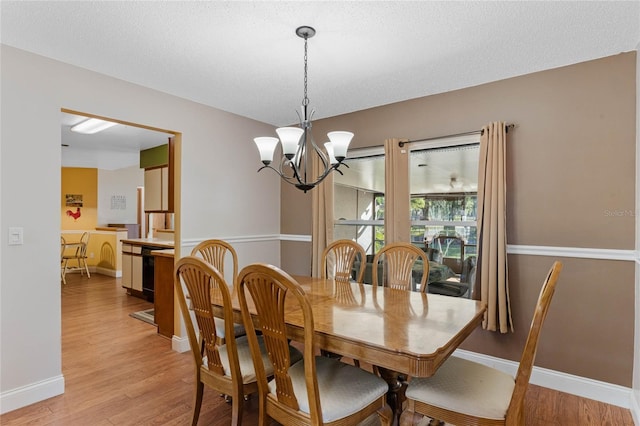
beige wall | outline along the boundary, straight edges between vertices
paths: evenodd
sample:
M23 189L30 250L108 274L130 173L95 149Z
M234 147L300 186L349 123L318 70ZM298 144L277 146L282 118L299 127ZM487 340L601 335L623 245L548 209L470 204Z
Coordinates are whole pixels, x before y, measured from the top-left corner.
M452 92L410 100L315 122L313 135L321 135L332 129L349 130L356 134L351 147L380 146L386 138L397 137L413 140L477 130L490 121L501 120L518 125L508 135L508 245L520 245L634 250L635 214L636 54L631 52L574 65L518 77ZM633 363L634 285L634 263L627 261L563 258L565 265L542 338L536 365L554 370L624 386L631 387ZM477 330L465 344L464 349L517 361L520 354L541 283L552 262L552 258L511 254L509 258L509 273L515 333L503 335ZM282 190L282 233L311 235L311 195ZM290 267L286 241L282 246L282 267ZM297 205L295 217L284 208L290 205Z
M24 245L3 246L0 262L0 411L5 412L64 392L62 367L59 241L61 221L61 107L177 132L176 173L176 237L187 251L197 241L213 237L243 240L240 264L257 259L279 265L280 202L280 183L277 177L256 173L260 161L251 138L273 131L272 126L29 53L0 44L1 115L0 138L2 142L0 161L1 204L0 227L5 242L9 227L21 227L24 231ZM177 327L183 337L184 329Z

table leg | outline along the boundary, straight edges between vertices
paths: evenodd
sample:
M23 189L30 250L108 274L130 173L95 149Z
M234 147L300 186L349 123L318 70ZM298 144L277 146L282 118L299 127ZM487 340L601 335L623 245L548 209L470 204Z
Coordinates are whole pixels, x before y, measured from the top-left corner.
M381 377L388 383L389 389L387 393L387 401L391 408L396 419L396 424L399 424L400 416L402 412L404 402L406 398L405 393L407 385L407 379L406 375L387 369L378 366L377 368Z

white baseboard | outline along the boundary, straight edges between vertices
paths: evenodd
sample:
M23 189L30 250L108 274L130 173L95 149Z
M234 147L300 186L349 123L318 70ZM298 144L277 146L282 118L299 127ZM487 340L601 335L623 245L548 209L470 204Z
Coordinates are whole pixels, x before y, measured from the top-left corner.
M89 272L92 274L96 273L107 276L118 278L122 278L122 270L116 270L95 266L89 266ZM72 274L76 273L79 274L82 272L78 269L68 270L66 274Z
M181 337L174 335L173 335L171 340L172 344L172 350L176 351L181 353L190 350L190 346L189 341L187 337Z
M631 405L630 409L635 426L636 425L640 425L640 406L638 403L638 391L633 391L630 399L631 401Z
M95 272L99 274L117 278L121 278L122 276L122 271L120 270L115 270L96 266L93 270L92 267L89 268L91 273Z
M595 400L625 408L630 409L634 415L632 407L633 393L631 388L621 386L543 368L534 366L529 383L586 398ZM459 349L454 352L455 356L466 359L495 368L508 374L515 376L518 366L518 362L506 360Z
M0 415L14 410L64 393L65 383L63 375L60 375L55 377L25 386L0 393Z

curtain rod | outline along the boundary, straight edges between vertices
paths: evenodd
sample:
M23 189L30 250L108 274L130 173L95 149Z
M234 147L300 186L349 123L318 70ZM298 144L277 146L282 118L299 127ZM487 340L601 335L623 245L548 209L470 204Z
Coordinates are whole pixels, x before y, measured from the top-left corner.
M483 129L479 130L441 136L426 138L416 140L402 141L399 142L399 146L402 147L407 143L423 142L440 139L447 138L472 135L477 134L483 135ZM508 134L509 129L515 128L515 124L511 123L505 125L505 130Z

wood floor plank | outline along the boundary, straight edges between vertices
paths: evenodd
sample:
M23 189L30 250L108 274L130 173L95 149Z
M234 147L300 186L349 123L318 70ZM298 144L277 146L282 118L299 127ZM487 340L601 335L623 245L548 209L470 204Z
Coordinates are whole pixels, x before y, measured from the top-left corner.
M193 363L190 352L178 353L172 350L170 340L157 334L155 327L129 316L133 312L152 308L153 304L142 299L127 296L118 279L95 274L89 279L78 274L67 274L67 285L62 286L62 370L65 380L65 394L1 415L0 422L3 426L26 425L87 426L191 425L194 381ZM531 385L525 400L525 419L528 426L547 425L571 426L610 425L634 425L630 410ZM206 387L198 425L229 426L231 417L231 406L215 391ZM244 425L257 425L258 409L257 398L251 398L245 402Z

